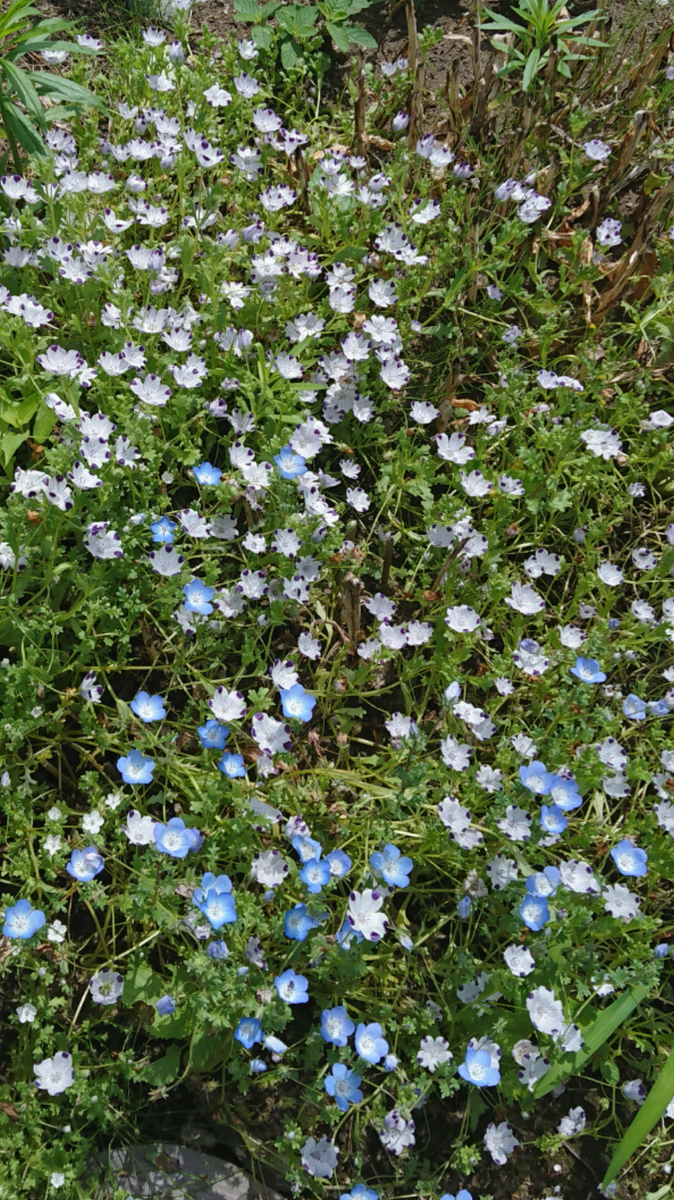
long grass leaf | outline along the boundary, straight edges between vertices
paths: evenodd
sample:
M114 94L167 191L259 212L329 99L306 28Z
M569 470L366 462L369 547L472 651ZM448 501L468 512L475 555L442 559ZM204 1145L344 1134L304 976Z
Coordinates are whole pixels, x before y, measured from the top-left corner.
M645 1101L628 1128L616 1149L601 1186L604 1190L615 1178L618 1173L642 1144L674 1096L674 1049L666 1061Z
M583 1047L573 1055L568 1056L553 1065L542 1078L534 1090L534 1096L538 1098L548 1093L560 1082L567 1077L577 1073L586 1061L590 1059L611 1035L627 1018L631 1013L648 995L648 989L637 983L628 992L602 1012L585 1032Z

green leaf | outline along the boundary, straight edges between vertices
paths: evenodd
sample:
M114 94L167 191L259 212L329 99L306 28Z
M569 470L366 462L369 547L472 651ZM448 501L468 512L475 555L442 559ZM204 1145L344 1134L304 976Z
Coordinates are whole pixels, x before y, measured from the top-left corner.
M30 75L10 61L6 59L0 62L0 68L11 87L36 121L42 128L45 124L44 111L38 94L33 85Z
M308 8L295 4L285 6L277 14L278 26L294 37L301 39L313 35L315 23L318 16L318 10L312 7Z
M604 1191L626 1163L642 1144L674 1096L674 1049L670 1054L647 1097L615 1150L601 1186Z
M139 1076L142 1080L154 1086L165 1086L173 1082L179 1076L182 1047L178 1044L170 1046L166 1054L156 1061L143 1069Z
M251 30L251 36L257 47L266 51L270 50L273 42L273 35L272 30L258 25L254 25Z
M568 1056L554 1064L550 1068L534 1088L535 1099L547 1094L560 1082L567 1077L577 1073L587 1060L591 1058L648 994L648 989L640 984L635 984L629 991L603 1011L599 1015L593 1023L584 1033L584 1045L572 1058Z
M527 60L523 76L522 86L522 90L527 91L537 72L541 58L541 51L535 47L531 52Z
M0 395L0 419L14 428L20 428L28 423L36 412L39 404L39 398L34 392L18 403L13 403L10 398L4 395Z
M42 403L37 412L33 429L33 437L36 442L40 443L48 437L54 426L56 418L54 413L46 404Z
M283 40L281 47L281 61L285 70L290 70L295 67L302 57L299 45L291 39Z
M21 40L16 48L6 56L13 60L26 54L39 52L45 49L75 53L84 53L95 54L96 50L86 47L81 47L76 43L69 41L53 40L48 37L41 37L37 38L32 36Z
M354 44L364 48L373 49L377 49L377 42L368 31L357 25L348 25L343 28L349 39L349 44Z
M337 25L331 22L326 22L326 29L334 44L338 50L344 53L348 53L349 43L349 37L345 26L341 25Z
M141 1000L151 1004L155 999L159 999L165 990L161 980L152 970L150 966L144 961L136 961L126 973L124 979L123 1002L125 1006L129 1007Z
M0 452L5 469L9 468L16 451L19 447L28 437L28 432L16 433L6 432L2 437L0 444Z
M3 98L0 102L0 120L12 137L30 154L44 156L48 154L47 147L24 113L10 100Z
M56 97L67 102L96 108L104 115L109 115L108 109L102 100L87 89L69 79L47 72L36 72L32 76L36 89L42 94Z
M256 0L234 0L234 11L236 16L241 20L247 22L256 22L260 20L262 15L260 8Z

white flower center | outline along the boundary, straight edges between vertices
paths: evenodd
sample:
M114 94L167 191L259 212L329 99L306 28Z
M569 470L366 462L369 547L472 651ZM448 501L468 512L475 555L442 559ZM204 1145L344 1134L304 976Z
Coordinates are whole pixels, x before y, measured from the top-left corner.
M359 1048L361 1055L366 1056L375 1054L375 1039L369 1035L364 1035L360 1040Z
M175 832L167 832L164 837L164 845L167 850L175 850L180 848L182 840L181 835Z

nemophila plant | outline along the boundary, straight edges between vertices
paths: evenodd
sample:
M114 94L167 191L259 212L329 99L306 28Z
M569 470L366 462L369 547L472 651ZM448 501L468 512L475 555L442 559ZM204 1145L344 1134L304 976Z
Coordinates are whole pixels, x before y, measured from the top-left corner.
M94 113L62 113L45 133L48 155L0 178L2 378L0 460L6 473L0 522L1 807L5 823L3 1013L18 1050L2 1060L0 1185L12 1196L78 1195L89 1154L147 1131L148 1114L211 1096L299 1195L470 1197L493 1192L487 1171L518 1168L514 1150L545 1163L549 1138L617 1139L635 1104L647 1102L672 1043L668 913L674 829L674 694L669 359L673 342L666 151L643 145L650 179L636 216L619 201L628 150L612 109L598 128L586 105L555 116L539 57L528 71L565 181L546 176L535 120L504 177L499 104L452 112L452 140L422 129L408 141L410 65L401 59L369 73L373 101L357 148L351 114L298 91L302 69L277 63L282 33L223 44L188 39L189 3L178 0L172 32L155 23L133 41L108 45L106 74L73 64L78 83L98 88L113 117L99 128ZM638 103L669 131L668 93L651 83Z

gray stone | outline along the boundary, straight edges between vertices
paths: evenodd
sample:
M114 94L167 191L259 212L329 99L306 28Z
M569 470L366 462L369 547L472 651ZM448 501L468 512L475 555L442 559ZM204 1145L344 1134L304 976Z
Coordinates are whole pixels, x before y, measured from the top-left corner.
M238 1167L211 1154L171 1144L156 1144L111 1150L107 1156L97 1155L97 1167L91 1172L97 1176L93 1200L110 1200L113 1187L123 1188L133 1200L228 1200L284 1200L280 1193L255 1180Z

